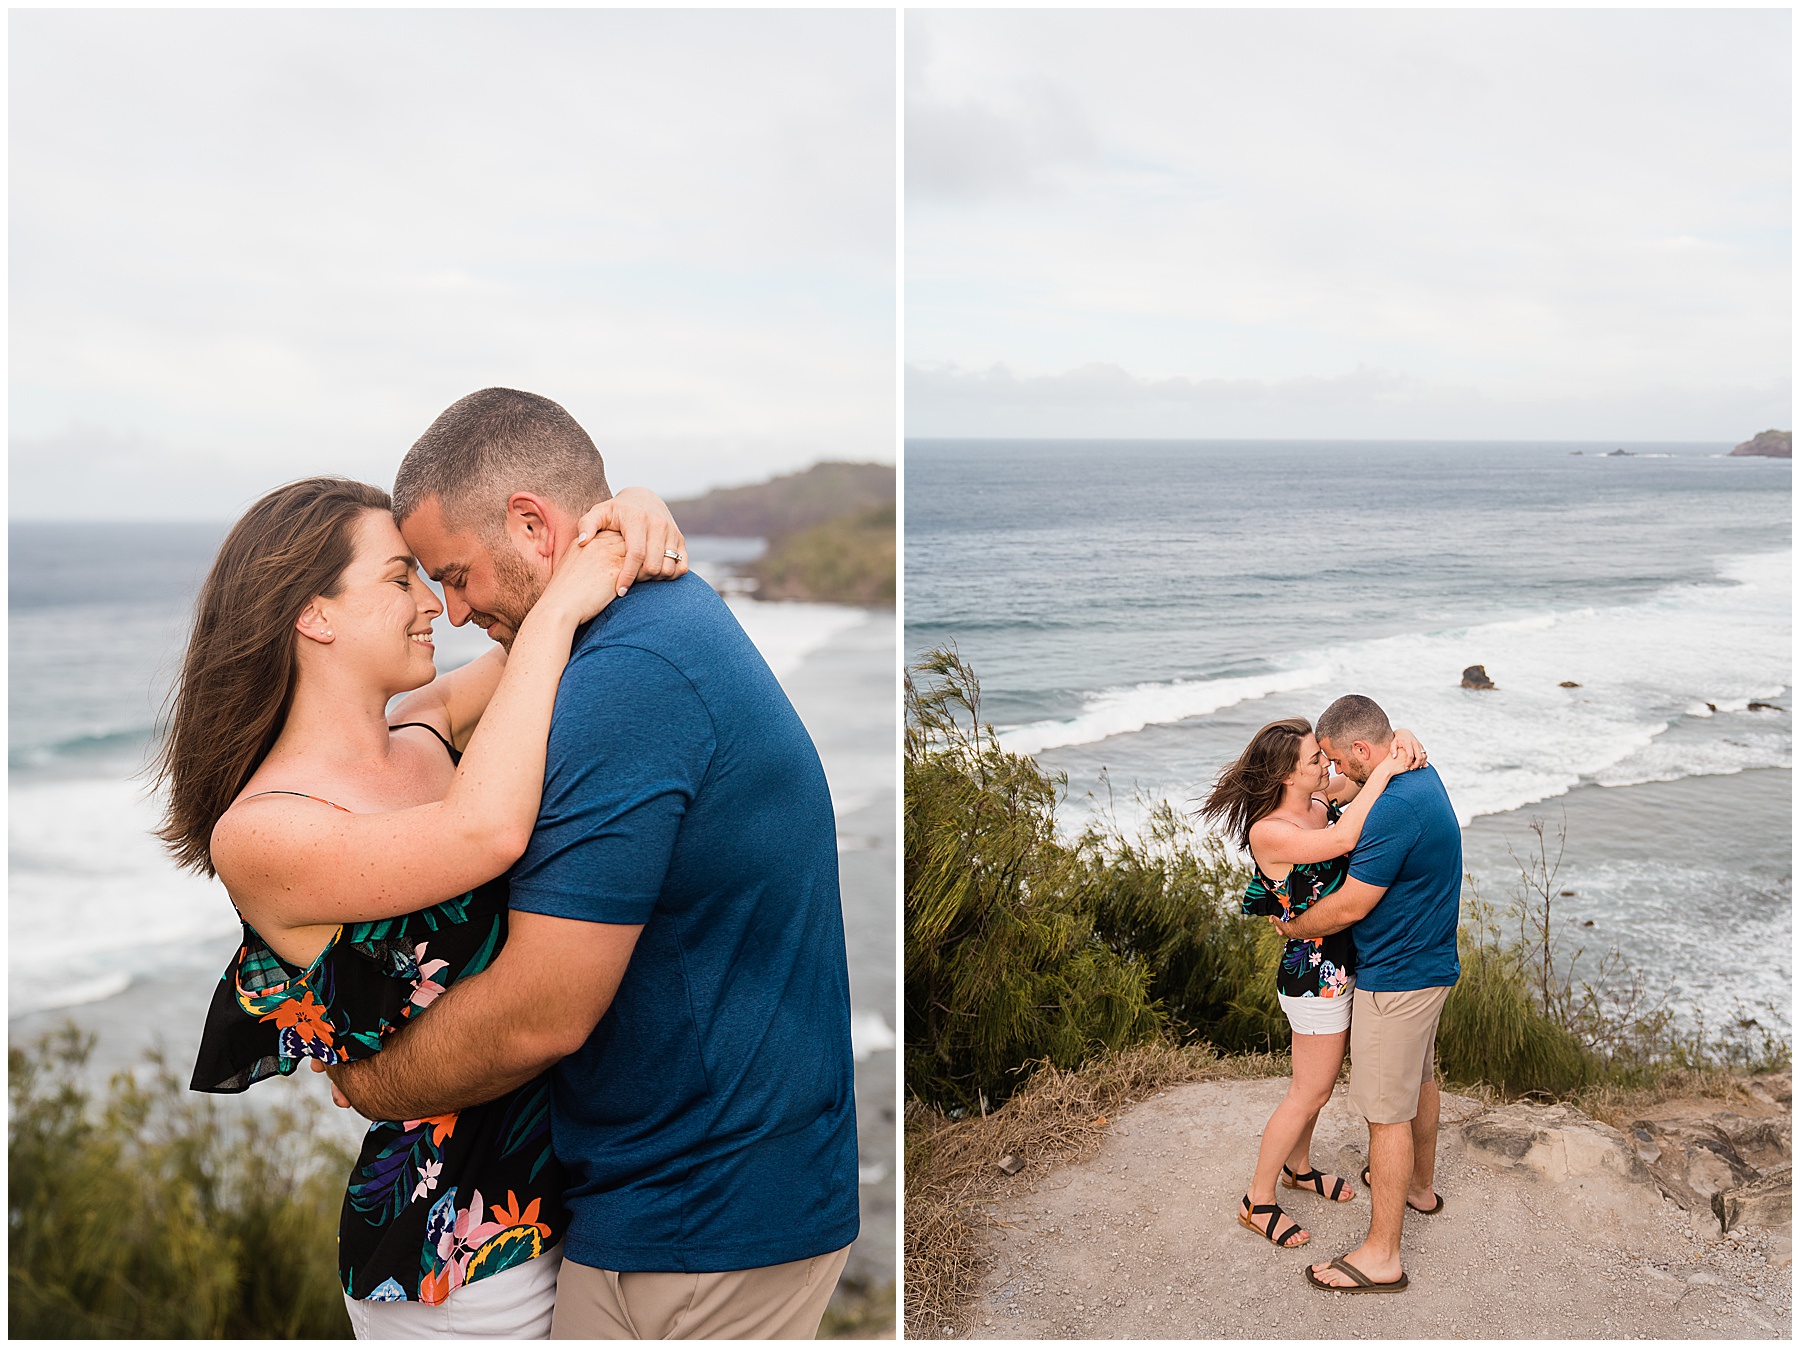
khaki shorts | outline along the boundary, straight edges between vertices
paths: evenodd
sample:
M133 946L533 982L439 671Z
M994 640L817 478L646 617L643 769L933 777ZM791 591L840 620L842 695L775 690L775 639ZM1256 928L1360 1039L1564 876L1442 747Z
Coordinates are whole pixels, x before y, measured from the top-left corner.
M813 1339L848 1257L849 1246L835 1252L775 1266L721 1273L615 1272L588 1267L567 1259L562 1263L550 1338L560 1339Z
M1371 1124L1406 1123L1416 1117L1421 1086L1434 1070L1436 1031L1449 986L1402 991L1373 992L1357 987L1349 1041L1351 1066L1347 1101Z

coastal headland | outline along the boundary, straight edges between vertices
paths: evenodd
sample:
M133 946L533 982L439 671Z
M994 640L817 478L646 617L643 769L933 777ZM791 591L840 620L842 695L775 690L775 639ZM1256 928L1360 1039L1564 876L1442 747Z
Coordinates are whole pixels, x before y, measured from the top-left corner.
M1780 458L1792 458L1792 431L1769 429L1734 447L1729 456L1738 457L1754 456Z
M896 474L891 464L828 462L762 483L712 491L701 497L671 503L671 509L687 534L766 539L768 548L761 556L736 568L760 599L893 606L896 592Z

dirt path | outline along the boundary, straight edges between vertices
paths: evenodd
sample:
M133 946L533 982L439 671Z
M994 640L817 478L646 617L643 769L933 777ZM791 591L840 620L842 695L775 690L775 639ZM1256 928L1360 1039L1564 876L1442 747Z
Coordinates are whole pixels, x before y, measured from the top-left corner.
M1536 1174L1497 1170L1474 1156L1458 1125L1482 1112L1478 1102L1446 1094L1438 1176L1444 1212L1407 1218L1402 1247L1411 1287L1397 1296L1332 1296L1307 1286L1302 1269L1356 1247L1366 1230L1369 1200L1355 1180L1366 1157L1366 1129L1338 1092L1319 1118L1313 1162L1353 1180L1357 1200L1336 1205L1309 1194L1278 1190L1283 1206L1313 1234L1308 1247L1279 1250L1234 1222L1264 1121L1287 1087L1284 1079L1197 1083L1163 1091L1111 1121L1097 1155L1043 1175L1028 1165L987 1209L993 1262L963 1336L979 1338L1703 1338L1791 1337L1791 1269L1781 1264L1780 1241L1741 1231L1722 1238L1716 1220L1696 1220L1648 1184L1601 1177L1558 1184Z

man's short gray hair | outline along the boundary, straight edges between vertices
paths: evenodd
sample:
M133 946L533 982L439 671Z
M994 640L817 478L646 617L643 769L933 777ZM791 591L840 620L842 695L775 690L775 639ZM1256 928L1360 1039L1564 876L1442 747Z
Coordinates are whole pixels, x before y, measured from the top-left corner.
M1338 698L1317 719L1315 734L1320 741L1330 740L1336 750L1344 750L1357 740L1375 747L1387 745L1394 735L1388 717L1378 704L1366 696L1352 694Z
M513 389L487 388L464 397L442 412L408 452L397 471L392 495L395 518L402 523L432 496L438 497L447 526L457 529L474 527L486 534L502 525L506 500L513 492L529 491L578 514L610 496L601 456L588 435L565 409L547 398Z

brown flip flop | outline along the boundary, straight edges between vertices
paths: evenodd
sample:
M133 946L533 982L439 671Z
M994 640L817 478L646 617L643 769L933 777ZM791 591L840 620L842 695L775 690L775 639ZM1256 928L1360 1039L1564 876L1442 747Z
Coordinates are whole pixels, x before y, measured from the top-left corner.
M1427 1208L1419 1208L1408 1200L1406 1206L1410 1211L1423 1215L1431 1215L1441 1212L1444 1207L1444 1199L1441 1193L1435 1193L1436 1200L1434 1206ZM1361 1178L1366 1188L1371 1189L1369 1166L1365 1166L1361 1173Z
M1308 1282L1315 1287L1326 1291L1346 1293L1383 1293L1404 1291L1410 1281L1403 1271L1398 1280L1391 1282L1375 1282L1341 1257L1332 1259L1326 1266L1340 1271L1353 1279L1354 1286L1341 1286L1323 1281L1314 1274L1312 1266L1308 1265L1305 1271Z

